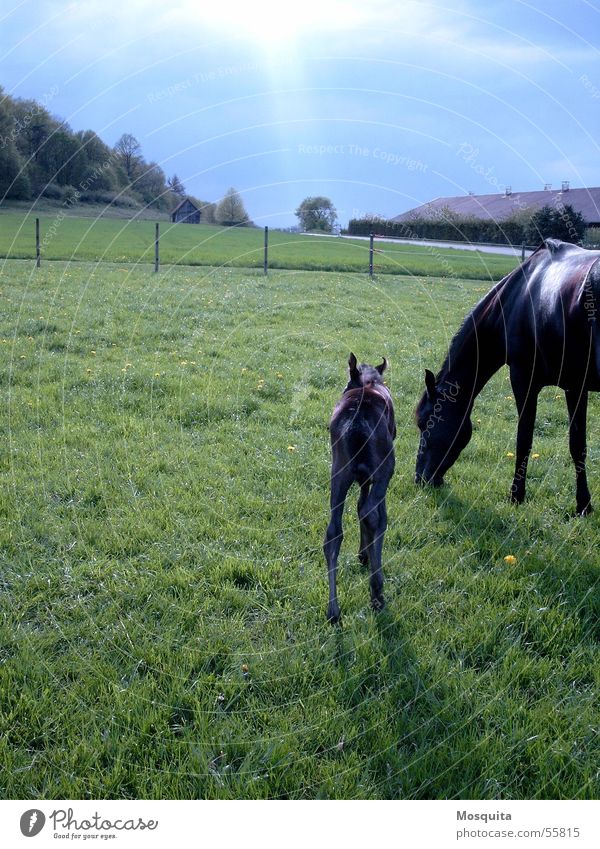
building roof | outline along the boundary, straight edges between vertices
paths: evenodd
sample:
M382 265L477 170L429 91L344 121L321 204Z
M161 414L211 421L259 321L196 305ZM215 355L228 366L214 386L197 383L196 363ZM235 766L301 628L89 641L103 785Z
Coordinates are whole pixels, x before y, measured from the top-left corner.
M172 215L176 212L186 203L191 204L196 210L201 211L200 207L190 198L186 196L180 202L174 209L172 209L170 214Z
M549 190L525 192L509 192L502 194L472 195L437 198L391 219L397 222L406 222L416 217L432 217L446 209L460 215L469 216L487 220L492 219L497 221L502 220L523 209L537 210L545 206L560 207L561 204L570 205L577 211L581 213L588 224L600 222L600 186L590 188L569 188L564 190Z

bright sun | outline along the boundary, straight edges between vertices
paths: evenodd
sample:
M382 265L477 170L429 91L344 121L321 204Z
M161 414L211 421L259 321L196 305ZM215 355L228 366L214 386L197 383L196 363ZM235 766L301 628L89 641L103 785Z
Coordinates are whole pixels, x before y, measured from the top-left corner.
M228 0L223 5L215 4L196 12L207 25L236 37L246 38L254 44L270 49L285 48L309 34L320 34L345 29L357 23L360 16L359 8L352 3L328 0L325 4L322 0L304 0L298 5L287 4L281 0Z

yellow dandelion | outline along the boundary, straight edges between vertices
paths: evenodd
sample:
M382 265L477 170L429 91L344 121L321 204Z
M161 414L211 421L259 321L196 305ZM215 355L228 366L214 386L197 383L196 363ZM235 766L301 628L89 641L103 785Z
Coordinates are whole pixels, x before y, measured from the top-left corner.
M156 372L154 376L157 377L161 376L160 375L160 372Z
M281 379L285 376L282 373L278 372L277 374L277 378Z
M507 452L506 456L508 457L506 458L514 458L514 456L515 456L513 452Z
M506 555L504 558L504 562L508 564L509 565L513 565L517 562L517 558L514 555L510 554L511 555Z
M86 373L90 374L92 371L92 369L91 368L87 368L86 371Z
M94 356L96 355L96 351L95 350L91 350L93 351L90 351L91 355L95 355Z
M287 448L288 452L292 452L296 451L296 446L290 445L289 444Z
M241 668L243 673L243 674L247 674L249 670L248 664L244 663Z
M539 453L534 453L530 456L532 456L532 459L537 459L541 456L540 455Z

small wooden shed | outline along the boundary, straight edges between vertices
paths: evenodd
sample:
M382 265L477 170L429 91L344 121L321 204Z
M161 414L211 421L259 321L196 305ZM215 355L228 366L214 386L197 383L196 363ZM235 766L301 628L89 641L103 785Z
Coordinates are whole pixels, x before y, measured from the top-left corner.
M174 209L171 214L171 221L175 223L200 224L201 210L189 197L185 197Z

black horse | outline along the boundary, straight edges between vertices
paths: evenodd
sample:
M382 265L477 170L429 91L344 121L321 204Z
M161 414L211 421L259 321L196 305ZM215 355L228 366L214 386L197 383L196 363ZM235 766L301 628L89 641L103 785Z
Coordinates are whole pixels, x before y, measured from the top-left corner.
M587 250L556 240L548 239L531 257L497 284L472 310L453 339L446 358L436 378L428 369L425 378L426 389L416 409L416 421L421 432L416 467L416 482L440 485L447 470L451 467L472 436L471 413L475 398L494 373L507 363L519 417L516 448L516 459L511 498L516 504L524 501L527 466L532 443L538 395L542 387L555 384L564 390L569 416L569 445L576 472L576 502L578 514L585 515L593 510L586 475L586 423L588 391L600 391L600 338L597 313L600 293L600 251Z
M360 525L360 542L359 559L363 565L370 564L370 589L373 609L380 610L384 607L382 564L383 539L387 524L385 497L389 482L393 474L395 461L393 443L396 433L393 405L390 393L381 379L388 362L375 367L365 364L358 365L355 355L351 352L349 360L349 382L333 412L330 424L332 453L331 492L331 518L327 530L323 548L328 567L329 589L328 620L334 624L341 617L337 599L336 582L338 557L343 537L342 518L346 496L352 483L356 481L360 487L358 514Z

